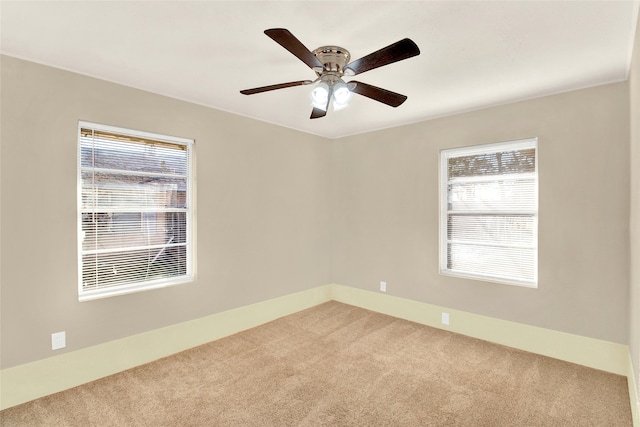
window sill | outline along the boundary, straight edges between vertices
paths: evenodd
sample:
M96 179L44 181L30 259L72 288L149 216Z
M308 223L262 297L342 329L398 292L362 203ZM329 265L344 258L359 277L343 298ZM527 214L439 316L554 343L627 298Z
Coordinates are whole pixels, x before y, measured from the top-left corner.
M136 284L109 288L79 291L78 300L81 302L117 296L140 292L193 282L193 276L189 275L169 280L165 279L159 280L154 282L150 282L142 284Z

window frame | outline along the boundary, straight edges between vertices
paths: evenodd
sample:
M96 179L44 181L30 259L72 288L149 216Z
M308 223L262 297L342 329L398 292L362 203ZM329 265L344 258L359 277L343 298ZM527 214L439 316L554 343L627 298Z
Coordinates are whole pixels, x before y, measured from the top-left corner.
M442 275L531 288L538 288L538 227L539 205L539 178L538 167L539 149L537 137L516 140L445 149L440 150L439 193L439 271ZM535 182L534 186L535 196L535 208L531 211L513 211L505 212L523 215L530 215L533 221L533 231L534 241L531 247L534 251L533 260L533 280L518 279L496 275L481 274L460 270L453 270L448 268L448 221L450 213L448 209L449 195L449 181L448 160L452 158L519 150L532 148L535 150L535 168L534 172ZM483 212L491 213L490 209ZM496 247L500 245L486 245Z
M77 140L77 223L78 301L85 301L139 292L192 282L195 277L195 259L194 255L195 245L195 238L193 230L195 229L194 194L194 149L195 141L191 139L117 127L85 121L78 121ZM161 143L166 143L184 146L187 152L186 167L185 223L185 250L186 270L185 274L146 281L140 281L86 290L83 286L83 256L85 252L83 246L84 235L83 224L83 213L82 146L82 129L90 129L100 132L115 134L119 136L149 140ZM132 215L137 213L141 217L140 222L141 232L145 233L143 221L144 214L151 211L144 211L136 212L128 211L124 214Z

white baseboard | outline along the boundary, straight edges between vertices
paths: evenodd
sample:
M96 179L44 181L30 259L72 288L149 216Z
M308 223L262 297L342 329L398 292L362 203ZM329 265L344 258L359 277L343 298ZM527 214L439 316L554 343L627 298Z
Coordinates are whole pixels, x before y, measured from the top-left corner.
M187 349L248 329L331 300L331 285L325 285L320 287L257 303L194 320L147 332L10 368L0 371L0 410L67 389L171 355Z
M492 342L622 375L627 376L634 420L638 420L637 395L628 346L497 319L383 294L335 284L331 284L227 311L191 321L174 325L18 366L0 371L0 410L95 380L259 325L333 299L337 301ZM441 312L449 313L449 326L441 325Z

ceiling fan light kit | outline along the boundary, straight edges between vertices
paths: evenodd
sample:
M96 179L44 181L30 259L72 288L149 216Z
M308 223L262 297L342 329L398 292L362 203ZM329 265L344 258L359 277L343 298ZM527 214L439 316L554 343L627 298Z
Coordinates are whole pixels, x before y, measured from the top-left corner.
M327 104L329 99L330 87L326 82L320 81L316 86L311 92L312 107L326 110Z
M347 84L341 80L335 84L333 90L333 107L334 111L337 111L347 107L349 102L351 99L352 92L348 88Z
M406 38L370 54L353 62L349 62L351 57L350 52L340 46L324 46L311 51L304 46L295 36L286 29L277 28L265 30L265 34L282 46L312 69L317 77L314 81L306 80L270 85L251 89L241 90L242 94L249 95L296 86L317 83L310 94L312 107L311 119L324 117L332 100L334 112L340 110L348 106L353 92L393 107L401 105L408 97L382 88L355 81L343 82L343 76L350 77L386 65L415 56L420 54L419 47L411 40Z

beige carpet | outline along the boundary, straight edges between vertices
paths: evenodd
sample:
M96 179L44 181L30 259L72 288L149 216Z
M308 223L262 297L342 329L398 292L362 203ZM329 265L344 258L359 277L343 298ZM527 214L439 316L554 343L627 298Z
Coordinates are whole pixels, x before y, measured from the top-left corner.
M632 426L626 378L466 337L335 302L329 302L261 326L134 369L0 412L1 425L6 426L618 426Z

